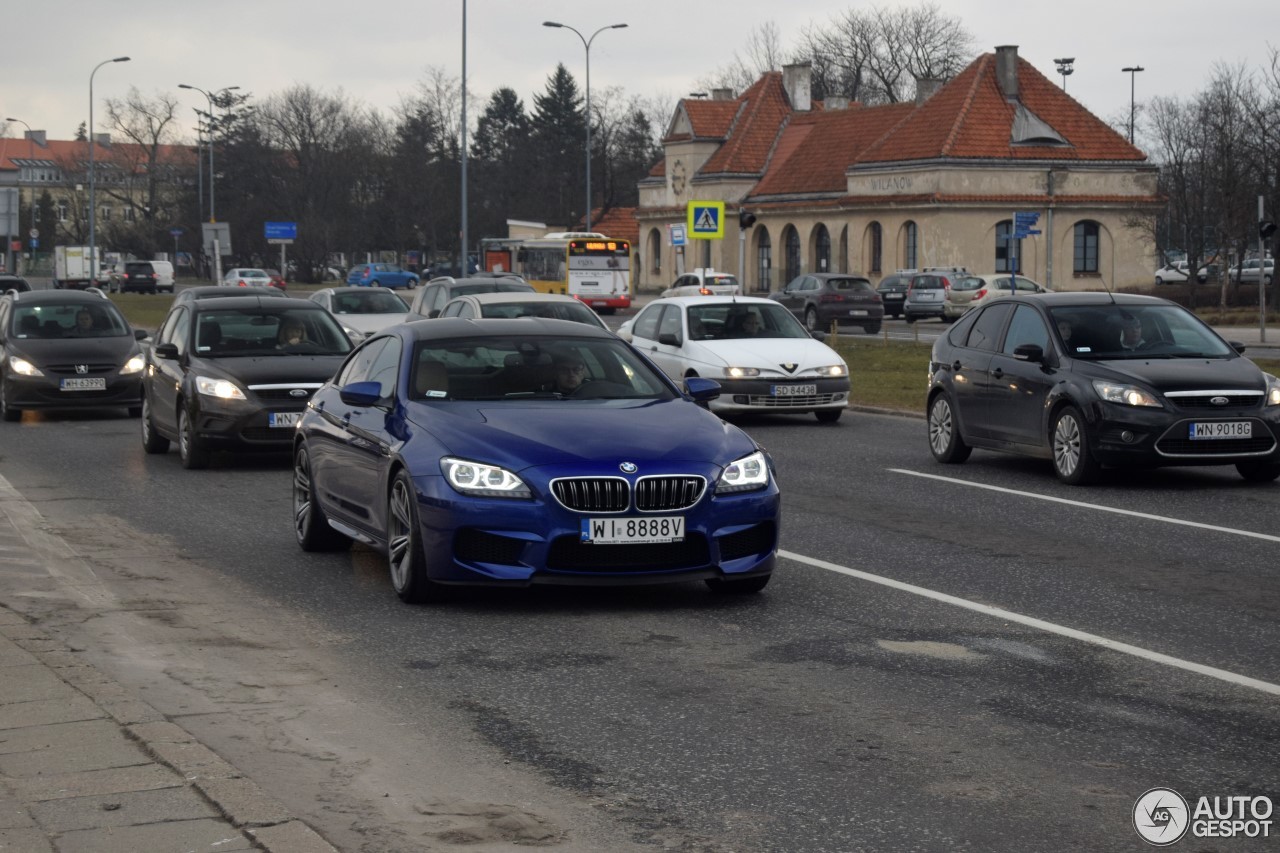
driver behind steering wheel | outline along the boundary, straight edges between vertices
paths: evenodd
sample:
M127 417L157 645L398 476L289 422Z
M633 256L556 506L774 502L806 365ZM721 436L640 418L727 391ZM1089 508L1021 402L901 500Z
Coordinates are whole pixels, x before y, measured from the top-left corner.
M586 376L586 366L584 361L578 356L574 354L563 354L556 357L554 361L555 369L555 378L553 384L553 390L563 395L568 396L574 394L581 388Z

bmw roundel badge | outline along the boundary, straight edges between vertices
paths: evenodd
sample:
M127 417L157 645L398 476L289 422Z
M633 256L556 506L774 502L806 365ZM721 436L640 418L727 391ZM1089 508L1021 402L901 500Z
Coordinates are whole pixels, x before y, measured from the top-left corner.
M631 462L623 462L618 466L622 472L628 474L635 474L638 470L638 466Z

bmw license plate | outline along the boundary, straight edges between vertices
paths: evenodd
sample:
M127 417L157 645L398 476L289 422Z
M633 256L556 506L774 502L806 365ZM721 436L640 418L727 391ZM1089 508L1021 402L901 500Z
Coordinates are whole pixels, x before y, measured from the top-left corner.
M1251 438L1252 421L1226 421L1224 422L1191 422L1189 429L1189 439L1230 439Z
M772 395L781 397L792 396L812 396L817 394L817 388L815 384L807 384L805 385L776 385L772 386L771 391Z
M269 413L269 426L273 428L287 428L296 427L303 413L299 412L292 412L288 413Z
M653 544L679 542L684 540L684 518L679 516L637 518L633 517L601 518L586 518L581 520L581 542L594 544Z
M65 391L79 391L106 390L106 379L99 377L97 378L62 378L60 385L60 390Z

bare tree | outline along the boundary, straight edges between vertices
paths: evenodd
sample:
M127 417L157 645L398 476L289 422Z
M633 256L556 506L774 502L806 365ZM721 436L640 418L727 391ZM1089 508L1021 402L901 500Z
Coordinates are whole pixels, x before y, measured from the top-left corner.
M147 98L135 87L122 99L106 100L108 125L115 141L122 141L128 144L111 146L104 162L107 180L100 182L107 197L121 206L125 216L109 223L108 239L113 246L129 253L147 256L153 254L160 242L156 221L169 221L177 218L181 189L194 166L194 158L172 147L177 139L177 98L161 92Z
M768 20L752 30L741 52L735 52L731 60L708 76L698 79L695 84L699 89L706 90L721 88L728 88L740 93L749 87L763 74L780 68L784 60L784 53L781 43L781 33L776 23Z

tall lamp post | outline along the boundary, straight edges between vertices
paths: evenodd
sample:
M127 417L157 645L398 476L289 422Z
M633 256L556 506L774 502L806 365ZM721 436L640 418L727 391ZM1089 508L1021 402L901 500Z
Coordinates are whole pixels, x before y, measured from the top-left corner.
M1066 90L1066 78L1073 73L1073 69L1074 58L1058 58L1053 60L1057 66L1057 71L1063 78L1062 86L1064 93Z
M106 64L130 61L130 57L124 56L103 61L96 65L91 73L89 81L89 92L90 98L88 143L90 162L90 198L89 221L90 267L93 284L97 285L98 265L98 259L96 237L96 177L95 154L96 142L94 134L94 111L93 80L97 70Z
M206 96L209 107L208 121L209 129L209 169L210 173L209 192L209 223L216 223L215 212L214 165L214 134L215 130L214 118L215 97L240 88L236 86L226 87L216 93L212 93L201 88L185 84L179 84L179 88L197 91Z
M1140 66L1130 66L1122 69L1122 73L1130 73L1131 77L1131 106L1129 126L1129 141L1132 145L1134 139L1135 92L1135 85L1136 73L1146 70Z
M558 22L546 21L543 25L547 27L568 29L575 33L584 44L586 56L585 88L586 110L586 231L592 230L591 159L590 136L591 109L590 92L590 46L598 34L609 29L627 28L627 23L620 23L603 27L596 31L588 38L584 37L581 32L572 27Z
M7 117L5 121L23 124L26 129L29 143L30 155L30 159L34 161L34 139L32 130L29 124L19 118ZM35 189L34 180L31 186L32 201L31 210L31 220L30 227L34 229L38 228L37 218L37 199ZM35 246L31 246L31 264L28 266L34 266L35 260ZM24 272L28 269L24 266Z

